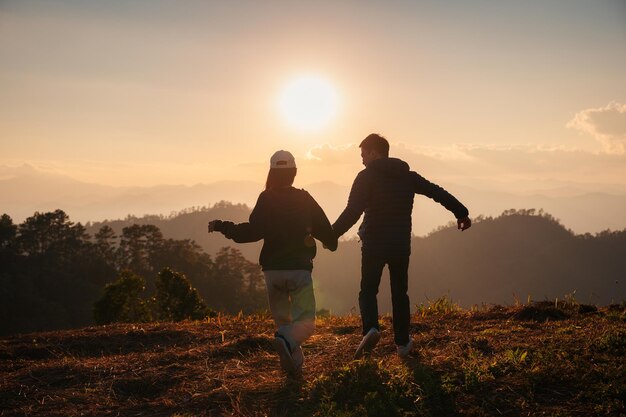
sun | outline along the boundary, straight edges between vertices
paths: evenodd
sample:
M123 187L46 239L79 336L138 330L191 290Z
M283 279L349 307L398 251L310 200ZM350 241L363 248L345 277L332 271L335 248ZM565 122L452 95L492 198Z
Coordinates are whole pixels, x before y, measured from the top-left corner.
M279 99L279 109L282 117L287 124L301 132L312 132L321 130L328 125L337 114L339 101L337 92L329 82L321 77L313 75L301 75L290 80L283 89Z

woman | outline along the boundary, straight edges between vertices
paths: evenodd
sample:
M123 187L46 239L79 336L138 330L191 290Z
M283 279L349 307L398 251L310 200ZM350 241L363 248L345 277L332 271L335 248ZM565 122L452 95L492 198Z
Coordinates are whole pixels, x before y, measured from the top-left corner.
M282 369L292 377L300 374L304 360L301 344L311 336L315 329L315 301L311 273L313 265L312 261L316 254L315 237L333 252L337 247L337 239L324 212L309 193L292 186L297 170L294 158L291 153L281 150L272 155L265 189L260 195L247 223L235 224L227 221L215 220L210 221L208 227L209 232L217 231L236 242L241 243L264 240L259 262L264 273L270 309L277 328L273 341L273 345L279 355Z

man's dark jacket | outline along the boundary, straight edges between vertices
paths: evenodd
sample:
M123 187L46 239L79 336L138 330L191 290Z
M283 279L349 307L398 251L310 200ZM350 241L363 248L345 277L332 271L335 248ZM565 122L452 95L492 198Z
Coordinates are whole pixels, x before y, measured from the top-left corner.
M332 227L337 236L341 236L356 223L363 212L366 212L358 233L362 243L362 251L367 254L385 256L410 254L411 228L411 216L415 194L422 194L441 204L459 219L465 218L469 214L467 208L443 188L427 180L415 172L411 171L407 163L397 158L382 158L371 161L357 176L352 186L347 206Z
M315 242L311 237L318 239L333 252L337 247L337 239L327 217L322 209L307 191L291 187L283 187L263 191L259 196L258 200L249 218L249 222L237 224L226 221L218 222L215 229L221 232L228 238L238 243L254 242L263 239L264 243L260 255L259 262L263 270L312 270L312 261L316 254L316 247Z

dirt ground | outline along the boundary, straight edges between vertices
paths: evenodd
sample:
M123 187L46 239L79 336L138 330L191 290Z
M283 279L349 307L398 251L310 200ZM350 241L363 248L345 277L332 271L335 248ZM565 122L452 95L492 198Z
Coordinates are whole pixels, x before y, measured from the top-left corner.
M270 342L275 328L268 316L222 316L201 322L122 324L0 338L0 416L213 416L230 415L253 416L355 415L588 416L597 415L626 416L626 315L624 307L556 306L549 302L515 307L494 306L476 311L422 311L412 317L412 333L416 346L411 358L402 362L395 353L390 317L381 318L382 340L370 357L356 362L351 359L361 337L359 316L317 318L317 332L303 347L306 357L302 380L285 378Z

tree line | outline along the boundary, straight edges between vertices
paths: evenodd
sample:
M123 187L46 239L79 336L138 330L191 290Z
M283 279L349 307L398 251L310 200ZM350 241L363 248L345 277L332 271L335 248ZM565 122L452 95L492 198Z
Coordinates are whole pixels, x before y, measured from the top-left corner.
M93 324L94 303L106 294L105 287L124 278L123 271L129 271L140 277L138 296L149 310L152 319L165 320L166 313L160 312L157 282L160 273L166 268L187 278L209 310L234 313L255 311L266 308L262 274L254 261L258 256L259 244L238 245L236 250L226 246L229 242L222 235L206 235L206 220L212 217L244 222L250 211L246 206L221 203L213 207L187 212L162 220L155 218L137 218L87 225L73 224L62 211L36 214L19 225L14 225L9 216L0 216L0 333L19 332L83 326ZM527 209L510 209L495 217L477 216L470 232L459 233L454 224L440 228L426 237L414 237L409 272L409 288L412 306L447 294L463 307L484 303L508 304L517 299L551 299L575 292L581 302L602 305L626 301L626 285L623 262L626 245L626 230L577 235L563 226L559 220L541 210ZM313 273L318 308L329 309L334 314L344 314L357 309L360 273L360 243L355 240L342 240L337 252L319 251ZM381 285L379 304L381 312L391 311L389 285Z
M74 223L63 210L43 213L37 212L20 224L14 224L10 216L3 214L0 218L0 334L81 327L94 324L94 305L114 291L115 285L127 285L134 280L139 304L143 302L148 319L177 319L173 304L181 301L165 295L178 291L183 298L184 288L190 288L197 292L199 301L208 311L219 311L231 313L257 311L266 307L263 275L258 265L247 260L239 250L227 246L221 248L214 257L206 253L193 240L165 238L157 226L148 224L135 224L124 227L121 234L116 234L110 226L104 225L91 236L80 223ZM99 315L99 322L106 322L106 317Z
M474 214L472 230L461 233L456 229L456 222L440 227L425 237L413 237L411 258L409 268L409 291L412 307L447 294L466 309L475 304L509 304L518 299L551 300L575 292L580 302L602 305L626 301L626 284L623 262L626 245L626 229L593 233L577 234L570 230L557 218L539 208L511 208L494 217ZM341 315L358 310L361 253L360 244L356 239L341 240L337 252L318 251L314 264L313 276L317 306ZM156 224L166 237L195 239L207 253L214 254L230 242L220 234L206 234L206 219L217 218L240 222L248 220L251 209L243 205L221 202L211 207L203 207L185 211L173 216L161 219L151 216L87 224L88 231L94 235L103 225L110 225L119 235L123 228L135 224ZM260 242L236 246L247 259L254 261L259 258ZM380 285L379 306L381 313L391 311L389 285ZM420 222L424 214L418 210L413 215L414 223Z

